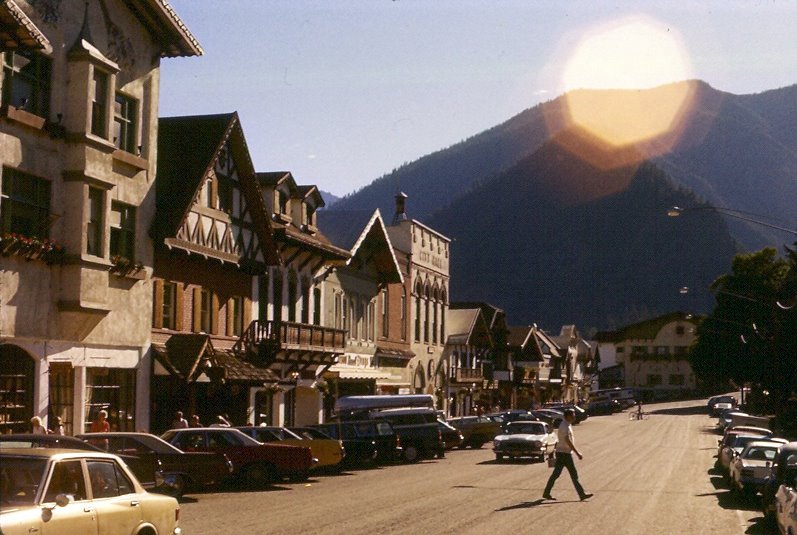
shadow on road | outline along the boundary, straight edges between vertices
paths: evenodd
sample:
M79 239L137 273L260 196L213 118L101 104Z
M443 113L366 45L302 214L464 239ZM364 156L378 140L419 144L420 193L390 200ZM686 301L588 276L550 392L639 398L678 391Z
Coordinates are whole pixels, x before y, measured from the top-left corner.
M691 415L706 414L706 405L696 405L694 406L683 407L660 409L656 409L649 411L651 414L672 415L682 415L686 416Z
M506 459L499 461L494 459L477 463L479 465L508 465L519 464L526 465L539 464L543 464L543 462L537 459L527 458L519 458L515 459Z
M532 501L526 502L521 502L517 504L512 505L500 508L495 510L496 512L500 512L519 509L524 509L538 506L543 505L554 505L570 503L581 503L580 500L553 500L553 501L542 499L537 499Z

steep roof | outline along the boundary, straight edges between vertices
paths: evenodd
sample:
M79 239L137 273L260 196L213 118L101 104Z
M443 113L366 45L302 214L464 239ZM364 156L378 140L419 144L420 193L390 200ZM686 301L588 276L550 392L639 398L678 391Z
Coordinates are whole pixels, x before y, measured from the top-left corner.
M383 281L388 282L403 282L403 277L385 226L378 209L371 211L363 210L341 211L321 211L316 213L318 227L321 231L333 244L349 251L352 257L346 263L350 264L358 258L364 261L373 260L378 269L384 276Z
M507 338L508 346L511 348L522 348L526 346L532 333L533 327L531 326L512 326L508 327L509 333Z
M161 46L161 57L201 56L204 52L200 44L171 6L166 0L125 0L126 5L150 33L154 41Z
M0 0L0 50L22 49L51 51L52 47L48 39L13 0Z
M448 333L447 343L455 345L492 346L492 339L490 335L489 328L479 307L471 309L449 309L446 319L446 329Z

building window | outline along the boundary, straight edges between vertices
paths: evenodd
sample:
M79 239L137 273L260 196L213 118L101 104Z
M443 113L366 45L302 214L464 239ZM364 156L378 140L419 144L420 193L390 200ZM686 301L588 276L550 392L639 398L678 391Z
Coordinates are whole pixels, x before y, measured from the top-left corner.
M662 376L659 374L649 374L647 377L647 382L648 386L658 386L662 384Z
M114 106L114 143L116 147L130 153L137 153L136 146L137 110L138 108L137 101L118 92L115 97Z
M401 340L406 340L407 336L407 299L406 288L402 286L402 291L400 307L400 311L401 317L400 316L401 324L400 331Z
M335 329L343 329L342 316L342 296L336 292L334 295L334 319L333 324Z
M228 313L231 317L231 332L228 332L228 336L240 336L243 332L244 314L243 316L244 299L240 295L230 298L228 306L229 306Z
M348 332L349 338L351 338L351 334L350 330L348 309L349 305L349 301L347 297L343 297L342 300L342 328Z
M349 311L350 333L350 339L357 339L359 335L358 328L358 319L356 316L356 302L354 298L349 298Z
M669 384L673 386L683 386L685 383L685 379L684 375L680 374L671 374L669 377Z
M376 320L375 313L375 301L371 300L368 304L367 318L368 326L368 337L367 337L369 341L374 341L375 337L375 324Z
M0 369L0 428L1 434L30 432L30 419L33 415L35 361L23 349L11 344L0 344L0 361L2 365Z
M161 312L161 324L162 328L167 329L176 330L177 284L173 282L165 281L163 283L163 292Z
M415 342L421 342L421 296L419 293L416 297L415 316Z
M276 195L278 213L285 215L289 215L289 196L285 192L281 190L277 190Z
M217 181L218 209L228 213L232 213L233 203L233 183L228 177L218 176Z
M316 208L308 203L304 203L303 206L304 213L303 216L303 224L310 226L315 226L316 220Z
M437 345L438 339L438 305L437 301L432 303L433 311L432 334L432 342Z
M119 257L135 261L135 207L119 202L114 201L111 206L110 237L110 251L111 257Z
M61 418L61 422L67 435L73 434L74 382L74 369L69 363L49 363L49 405L48 424L52 430L56 424L56 417Z
M102 245L104 230L103 218L104 214L104 190L91 187L88 190L88 209L87 220L86 243L86 253L92 255L102 257L103 255Z
M320 288L313 288L313 325L321 325L321 292Z
M88 368L86 380L85 432L91 432L91 424L96 418L100 410L106 410L108 414L108 420L112 431L135 431L135 385L136 369L98 368Z
M202 289L199 294L200 299L199 308L199 332L210 333L212 326L212 306L213 302L210 290Z
M99 70L94 69L92 84L92 103L91 126L91 133L99 137L107 138L107 119L108 115L107 110L108 105L109 75Z
M49 108L51 73L51 62L49 58L33 52L20 50L18 51L8 51L3 54L3 72L2 105L15 107L45 118L49 117Z
M289 272L288 289L288 322L296 322L296 311L298 298L297 287L297 279L294 271Z
M2 233L14 233L29 237L46 238L48 234L50 198L50 182L9 168L3 167L2 194L0 198L0 224Z
M424 312L423 335L423 342L428 343L430 338L429 334L430 318L430 303L427 297L424 301Z
M388 338L389 327L388 304L388 294L387 289L383 289L381 293L381 338Z
M301 322L307 324L310 322L310 306L311 288L310 283L308 279L302 279L302 294L301 313Z

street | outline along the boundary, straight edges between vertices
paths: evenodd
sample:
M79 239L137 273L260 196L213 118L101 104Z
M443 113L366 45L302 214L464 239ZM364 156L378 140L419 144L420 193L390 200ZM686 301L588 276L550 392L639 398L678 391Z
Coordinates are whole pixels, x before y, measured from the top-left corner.
M447 533L533 532L539 527L561 533L722 533L766 533L757 499L745 500L732 496L714 464L718 435L712 430L716 420L707 416L703 400L644 406L650 417L642 421L629 421L627 413L593 417L574 428L576 442L585 459L576 462L583 487L596 495L588 501L580 502L565 471L551 492L557 501L542 501L541 495L550 470L545 463L522 461L497 465L489 444L480 450L452 450L444 459L406 465L348 471L343 474L313 477L306 483L283 484L258 492L231 491L188 494L181 504L181 526L186 534L245 532L254 533Z

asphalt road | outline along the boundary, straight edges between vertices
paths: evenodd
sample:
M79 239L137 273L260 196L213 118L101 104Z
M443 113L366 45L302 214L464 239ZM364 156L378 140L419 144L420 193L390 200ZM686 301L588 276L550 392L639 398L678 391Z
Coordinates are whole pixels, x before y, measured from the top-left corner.
M264 533L296 534L445 533L484 533L673 534L767 534L757 499L745 501L732 496L719 473L713 468L718 435L712 430L716 420L706 416L704 402L694 401L644 406L651 414L647 420L630 422L626 413L591 418L574 428L576 443L585 458L576 462L583 487L596 496L581 503L565 470L553 489L554 503L540 499L550 470L545 463L533 462L497 464L488 444L481 450L453 450L443 460L346 472L340 475L314 477L307 483L286 484L258 492L231 491L190 494L181 503L181 526L185 534Z

